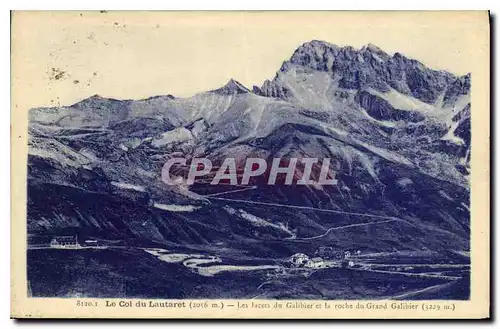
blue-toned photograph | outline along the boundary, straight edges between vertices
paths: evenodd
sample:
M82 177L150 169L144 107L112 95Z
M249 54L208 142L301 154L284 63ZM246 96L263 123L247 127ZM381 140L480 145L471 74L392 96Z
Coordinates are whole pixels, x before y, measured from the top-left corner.
M275 66L276 74L253 87L229 78L227 83L188 97L167 93L140 99L117 99L98 94L71 104L55 104L29 110L27 201L27 286L29 297L187 299L342 300L470 300L470 232L471 74L462 75L426 65L402 52L390 52L370 43L361 47L335 44L335 40L308 40L301 42ZM63 69L49 71L53 80L65 79L77 86L92 83L69 76ZM97 34L86 38L90 43L100 39ZM175 67L175 62L165 62L165 67Z

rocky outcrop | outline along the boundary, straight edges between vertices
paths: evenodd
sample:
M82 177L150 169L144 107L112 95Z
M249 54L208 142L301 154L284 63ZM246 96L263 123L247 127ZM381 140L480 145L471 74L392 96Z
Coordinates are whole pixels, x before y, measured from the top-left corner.
M359 49L348 46L343 47L316 40L304 44L297 49L291 58L282 65L280 72L285 72L295 65L318 71L327 72L338 81L340 88L359 90L363 88L370 87L382 92L392 88L405 95L409 95L429 104L435 103L443 92L447 91L451 96L457 89L466 90L455 85L460 84L455 76L447 72L434 70L428 68L418 61L407 58L398 52L392 56L375 46L370 44ZM268 82L261 89L269 90L264 95L277 95L280 86L272 86L271 90ZM463 85L467 84L467 79L463 78Z
M423 121L426 117L420 113L415 111L403 110L394 108L389 102L377 96L372 94L367 91L363 90L356 94L355 99L362 108L372 117L379 120L395 121L418 122Z

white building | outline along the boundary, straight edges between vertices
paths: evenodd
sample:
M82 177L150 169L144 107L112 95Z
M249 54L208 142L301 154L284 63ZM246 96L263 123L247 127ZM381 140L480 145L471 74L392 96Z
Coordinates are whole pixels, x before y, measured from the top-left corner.
M306 264L309 260L309 258L306 254L300 253L296 253L290 257L290 261L293 265L298 266L302 266Z
M323 259L319 257L317 257L310 259L305 265L306 267L313 268L320 268L325 267L325 263Z
M70 236L58 236L60 237L55 237L51 239L50 246L51 248L64 249L77 249L81 248L81 246L78 241L76 237Z

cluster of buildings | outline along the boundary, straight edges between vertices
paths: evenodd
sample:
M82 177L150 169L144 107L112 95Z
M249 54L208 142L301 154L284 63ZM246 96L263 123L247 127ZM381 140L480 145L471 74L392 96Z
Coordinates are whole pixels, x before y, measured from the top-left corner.
M309 258L309 256L305 254L301 253L297 253L293 255L292 255L289 260L292 266L297 267L318 268L326 267L325 266L325 261L320 257Z
M291 265L295 267L316 268L324 268L333 262L337 262L346 267L352 267L355 265L354 260L350 258L354 256L358 256L362 253L359 250L355 252L349 251L335 250L331 247L324 247L322 246L317 249L315 253L315 257L311 258L307 255L303 253L297 253L293 255L289 258Z
M51 248L60 249L78 249L94 247L102 248L105 246L100 245L97 240L87 240L82 244L78 241L78 236L57 236L52 238L50 245Z

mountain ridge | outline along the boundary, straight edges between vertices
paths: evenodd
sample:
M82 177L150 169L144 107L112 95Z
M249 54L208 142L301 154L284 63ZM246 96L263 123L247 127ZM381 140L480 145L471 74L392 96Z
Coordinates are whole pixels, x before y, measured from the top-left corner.
M471 74L470 72L462 75L458 75L445 69L434 69L430 68L418 60L407 57L399 52L395 52L393 56L383 50L374 44L369 43L357 49L351 46L339 46L325 41L315 40L310 40L312 41L305 42L295 50L291 58L297 53L297 51L303 47L307 48L311 45L321 45L330 47L333 49L337 49L341 50L344 49L357 51L361 52L365 51L378 52L382 53L389 57L403 59L409 62L413 62L430 70L443 73L451 76L455 79L470 79ZM211 90L212 91L222 90L233 83L237 84L241 89L248 91L252 91L258 95L261 91L261 87L254 85L252 86L253 90L245 86L234 78L231 78L226 84L218 88ZM100 99L128 101L139 100L141 99L121 99L110 97L106 97L98 94L94 94L72 104L66 106L73 106L80 102L90 99ZM146 99L166 97L171 99L180 97L171 94L148 96ZM279 71L283 71L288 61L284 61ZM179 98L188 98L193 96L187 96ZM266 79L263 83L265 85L266 81L272 81ZM201 91L194 94L202 93L205 91Z
M334 209L347 212L377 214L405 219L377 228L350 229L349 238L333 234L311 244L310 249L322 244L345 248L358 248L371 251L469 249L470 217L469 206L470 140L470 74L460 77L427 68L421 63L397 53L391 56L372 44L359 49L338 46L319 41L311 41L300 46L277 72L274 78L251 90L232 78L220 88L195 94L191 97L155 96L137 100L118 100L95 95L69 106L30 109L28 179L28 231L47 234L82 232L144 243L170 243L206 247L214 243L236 246L244 250L284 256L305 247L301 239L321 235L334 226L364 223L365 219L350 215L331 215L308 209ZM298 157L330 158L337 173L338 186L268 186L257 180L252 182L258 188L227 195L237 201L211 199L208 195L229 192L227 186L211 186L202 180L193 186L166 186L161 179L161 167L170 157L207 157L218 165L227 157L237 158L238 163L249 157L259 157L271 162L274 157ZM253 207L238 202L237 200L264 200L269 203L305 206L308 210ZM261 249L252 246L256 241L267 245Z

